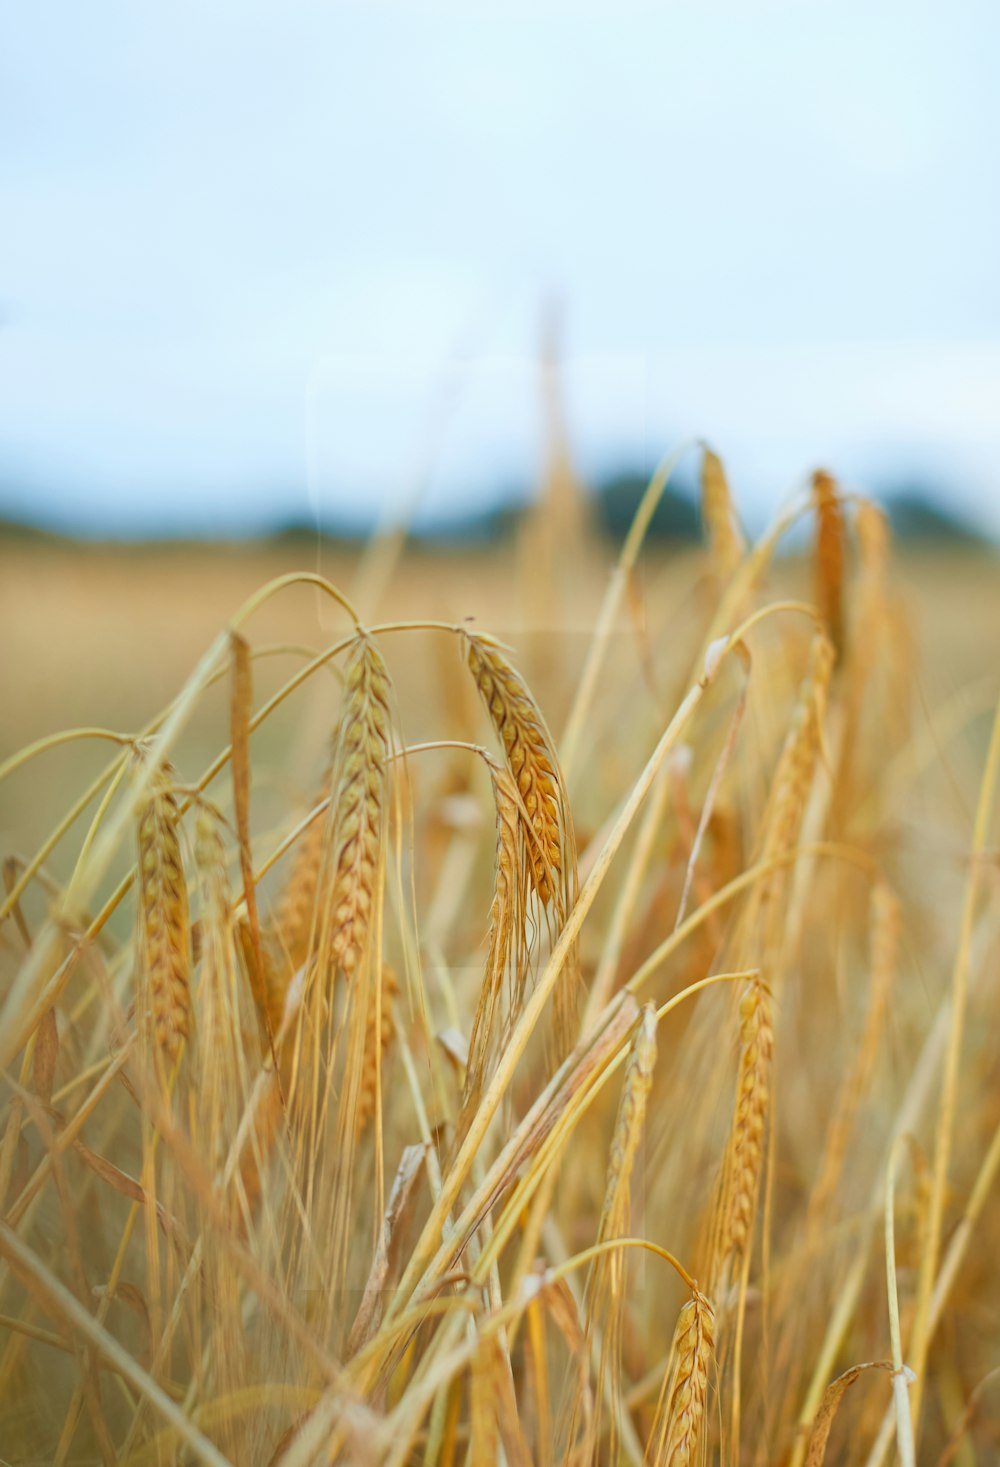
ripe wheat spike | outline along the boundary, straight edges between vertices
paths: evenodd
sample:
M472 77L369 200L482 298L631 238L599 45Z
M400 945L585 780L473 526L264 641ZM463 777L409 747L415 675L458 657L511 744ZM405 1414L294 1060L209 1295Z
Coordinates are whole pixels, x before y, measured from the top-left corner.
M335 759L336 779L332 812L333 846L329 905L332 925L331 958L350 979L362 955L369 932L383 836L384 794L390 723L390 682L382 655L370 637L363 636L357 641L346 670L343 713Z
M190 974L190 931L188 895L181 848L178 804L172 790L171 771L165 766L158 771L137 819L141 961L140 1013L151 1044L154 1064L164 1078L176 1067L191 1029Z
M369 996L369 1004L363 1064L360 1076L356 1115L356 1130L359 1138L374 1114L381 1086L381 1068L396 1033L396 1017L395 1012L399 989L398 982L390 966L382 966L380 989L373 983Z
M838 660L843 655L845 638L844 593L846 550L846 533L843 506L837 483L827 471L818 470L813 474L812 488L817 521L815 572L817 606Z
M746 553L746 542L736 515L725 470L719 457L708 447L703 450L701 472L701 507L703 523L708 536L710 553L720 582L728 582Z
M554 748L537 705L524 680L494 641L483 634L466 633L468 664L503 747L533 833L528 853L533 886L543 904L548 904L556 894L565 875L566 842L571 841L565 795Z
M738 1269L749 1245L761 1172L769 1100L774 1041L770 995L764 983L755 980L747 988L740 1002L740 1033L741 1045L735 1106L725 1170L719 1267L731 1260Z
M678 1315L671 1351L672 1368L664 1387L646 1457L653 1467L687 1467L696 1461L706 1412L709 1376L714 1354L715 1317L708 1298L695 1290Z

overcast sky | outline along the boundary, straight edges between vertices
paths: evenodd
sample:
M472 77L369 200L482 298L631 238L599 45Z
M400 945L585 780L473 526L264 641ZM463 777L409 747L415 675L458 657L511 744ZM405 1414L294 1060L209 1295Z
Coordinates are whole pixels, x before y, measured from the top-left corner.
M287 516L393 506L423 483L425 511L479 502L531 477L540 448L536 356L545 302L561 301L569 410L580 465L590 474L624 461L646 466L687 435L706 435L721 450L744 502L763 513L819 461L857 482L913 476L941 483L1000 530L1000 6L972 3L662 0L658 4L409 5L317 3L1 0L0 50L0 510L93 530L233 529Z

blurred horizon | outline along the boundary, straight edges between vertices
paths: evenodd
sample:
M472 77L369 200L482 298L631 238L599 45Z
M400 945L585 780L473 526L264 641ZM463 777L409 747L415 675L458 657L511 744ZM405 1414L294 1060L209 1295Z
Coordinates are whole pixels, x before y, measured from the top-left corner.
M0 286L0 517L91 537L240 536L287 524L370 525L397 516L428 529L524 499L542 479L548 436L539 366L547 325L556 315L564 428L575 468L586 483L650 471L666 451L695 436L721 453L748 523L760 524L817 465L875 494L915 486L951 516L1000 533L1000 191L996 189L1000 99L992 75L1000 13L988 3L931 6L677 0L674 5L487 7L264 3L135 7L104 0L82 12L62 0L42 11L3 7Z

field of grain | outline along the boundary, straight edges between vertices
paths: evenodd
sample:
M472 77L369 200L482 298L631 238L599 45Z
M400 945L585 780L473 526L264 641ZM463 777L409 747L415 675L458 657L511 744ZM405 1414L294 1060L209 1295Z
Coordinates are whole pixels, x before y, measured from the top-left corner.
M580 506L544 499L510 542L477 550L413 548L388 537L358 551L327 546L108 548L9 542L0 548L0 843L5 881L0 942L0 1462L22 1463L440 1464L764 1464L990 1462L1000 1451L1000 1104L996 782L1000 760L1000 580L993 555L896 551L881 510L819 473L770 530L749 545L718 460L704 456L704 546L671 552L643 545L643 511L620 554L594 535Z

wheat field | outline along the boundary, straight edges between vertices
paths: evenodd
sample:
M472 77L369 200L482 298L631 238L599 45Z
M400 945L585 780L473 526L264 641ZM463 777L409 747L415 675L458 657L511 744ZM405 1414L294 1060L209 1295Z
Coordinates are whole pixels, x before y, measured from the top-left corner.
M415 549L390 532L361 550L3 551L2 910L0 973L0 1462L68 1464L494 1464L974 1464L1000 1455L1000 1101L996 786L1000 756L1000 597L993 558L897 552L881 508L818 471L754 543L745 536L721 461L700 450L704 545L668 555L643 540L672 461L655 474L620 554L595 535L583 498L553 483L508 545L461 553Z

